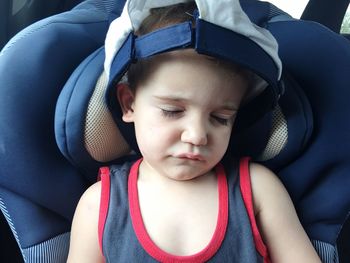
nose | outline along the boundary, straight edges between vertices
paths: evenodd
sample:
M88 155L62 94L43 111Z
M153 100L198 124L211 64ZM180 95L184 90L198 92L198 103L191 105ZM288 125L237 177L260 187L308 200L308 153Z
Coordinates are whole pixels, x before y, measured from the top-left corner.
M208 133L205 122L201 120L195 120L191 119L186 125L181 135L181 141L187 143L197 146L202 146L207 144L208 140Z

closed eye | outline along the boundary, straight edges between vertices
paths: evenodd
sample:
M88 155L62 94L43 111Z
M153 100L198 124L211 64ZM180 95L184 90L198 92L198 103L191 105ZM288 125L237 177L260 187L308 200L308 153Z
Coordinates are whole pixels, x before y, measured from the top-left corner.
M173 118L177 117L184 112L182 111L184 110L177 110L163 109L161 108L162 115L165 117L169 118Z
M222 118L214 116L211 118L214 118L216 122L220 123L219 124L227 126L229 121L230 120Z
M233 123L233 122L235 118L235 114L231 115L224 115L226 116L222 115L223 116L219 115L211 115L211 118L216 122L219 124L226 126L232 123Z

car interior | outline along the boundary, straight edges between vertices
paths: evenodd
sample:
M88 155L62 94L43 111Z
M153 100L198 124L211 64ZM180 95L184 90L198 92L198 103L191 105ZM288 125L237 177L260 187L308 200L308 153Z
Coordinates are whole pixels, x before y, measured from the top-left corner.
M119 131L104 103L103 93L108 81L103 73L104 41L110 22L121 14L125 0L17 0L5 0L0 3L0 207L0 262L65 262L68 251L71 222L77 202L84 191L96 181L99 167L115 163L121 163L133 157L128 155L128 143L121 139L128 131ZM249 156L271 169L278 175L290 194L302 223L323 262L350 262L350 176L350 124L347 120L350 110L348 85L350 68L350 35L340 31L350 0L309 0L300 18L296 18L267 1L241 0L242 8L254 23L266 26L277 40L281 59L284 67L283 76L286 91L275 110L267 114L258 122L237 136L234 142L233 156Z

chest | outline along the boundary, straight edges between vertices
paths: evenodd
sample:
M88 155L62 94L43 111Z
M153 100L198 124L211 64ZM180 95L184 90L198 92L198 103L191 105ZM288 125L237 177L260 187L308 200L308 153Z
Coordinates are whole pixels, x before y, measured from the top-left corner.
M144 229L156 246L168 253L181 256L190 255L200 252L209 244L213 237L218 223L219 207L219 198L217 184L200 187L187 187L175 189L171 189L166 187L149 187L140 185L138 189L140 214Z

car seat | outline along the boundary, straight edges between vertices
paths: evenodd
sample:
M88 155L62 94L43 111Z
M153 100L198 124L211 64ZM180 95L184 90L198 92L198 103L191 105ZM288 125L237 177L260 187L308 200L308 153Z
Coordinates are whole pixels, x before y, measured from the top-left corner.
M70 205L70 202L76 203L84 190L89 183L77 168L68 162L59 151L56 145L54 133L54 122L55 104L62 88L74 69L91 53L104 44L103 43L110 19L121 11L123 3L116 1L85 1L71 11L47 18L30 26L15 36L3 49L0 54L1 81L0 140L1 155L0 182L0 207L9 224L21 250L25 262L59 262L64 261L67 253L69 238L69 230L74 210L74 204Z
M137 155L132 149L131 131L117 127L104 103L103 95L107 82L103 69L104 54L103 43L110 21L121 13L125 1L105 0L86 0L71 11L45 19L27 28L12 39L0 53L0 207L19 245L24 261L29 262L65 262L68 250L70 225L77 202L84 190L96 180L98 168L111 163L120 163ZM319 254L324 262L338 262L339 248L344 246L347 235L342 230L350 211L349 178L347 174L350 169L350 141L346 139L350 134L350 124L345 120L349 111L347 82L350 69L350 48L348 40L316 23L294 19L269 3L252 0L241 0L242 7L253 22L269 29L279 43L279 53L284 65L285 93L275 111L268 114L248 129L239 133L232 142L230 155L249 155L270 168L279 176L291 195L301 221ZM337 246L339 235L345 236Z

